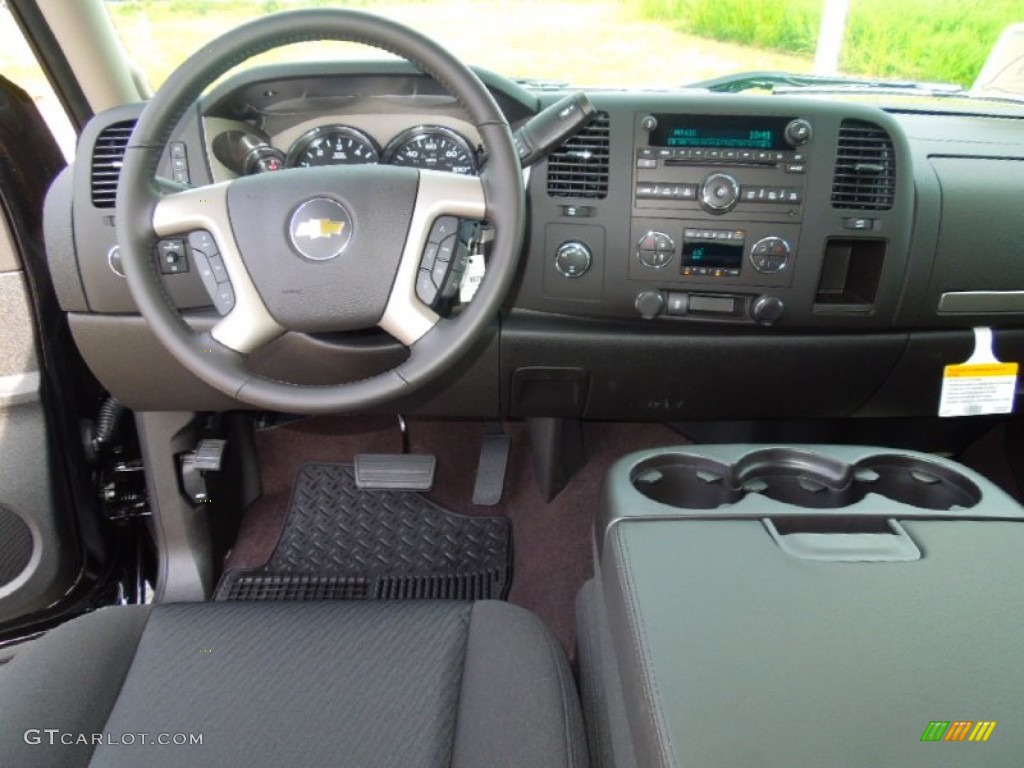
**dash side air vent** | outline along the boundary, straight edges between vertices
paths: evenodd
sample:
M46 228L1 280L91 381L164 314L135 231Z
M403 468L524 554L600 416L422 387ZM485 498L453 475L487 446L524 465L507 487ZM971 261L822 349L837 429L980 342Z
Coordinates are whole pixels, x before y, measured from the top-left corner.
M111 124L102 130L98 136L94 145L91 162L91 193L93 205L98 208L114 208L118 183L126 147L136 123L133 119Z
M832 192L832 204L834 208L864 210L889 210L893 206L896 184L895 151L891 138L885 130L872 123L855 120L844 120L840 127L835 170Z
M547 170L547 188L549 196L597 199L603 199L607 196L609 175L609 117L607 112L598 112L587 126L579 133L569 139L549 156Z

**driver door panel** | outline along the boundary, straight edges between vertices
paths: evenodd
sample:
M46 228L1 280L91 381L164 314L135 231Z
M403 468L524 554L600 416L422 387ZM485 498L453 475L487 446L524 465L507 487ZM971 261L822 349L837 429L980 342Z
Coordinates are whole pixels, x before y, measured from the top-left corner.
M51 607L70 590L79 572L81 557L69 510L58 503L58 485L44 393L44 383L29 276L23 267L30 253L41 260L41 219L43 190L63 161L31 99L20 89L0 77L0 317L3 323L0 333L0 626L13 624Z

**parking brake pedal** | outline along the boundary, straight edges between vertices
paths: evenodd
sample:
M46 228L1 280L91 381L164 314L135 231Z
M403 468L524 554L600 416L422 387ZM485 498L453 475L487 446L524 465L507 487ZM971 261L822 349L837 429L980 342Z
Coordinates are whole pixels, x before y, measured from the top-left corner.
M433 488L436 465L436 456L423 454L359 454L354 457L354 468L356 487L361 490L428 491Z
M206 481L206 472L218 472L222 469L223 456L228 441L220 439L204 439L199 442L193 452L182 454L181 461L182 485L186 494L195 502L205 502L209 500L209 494Z
M482 442L472 502L476 506L496 506L501 501L511 443L511 439L500 423L489 423Z

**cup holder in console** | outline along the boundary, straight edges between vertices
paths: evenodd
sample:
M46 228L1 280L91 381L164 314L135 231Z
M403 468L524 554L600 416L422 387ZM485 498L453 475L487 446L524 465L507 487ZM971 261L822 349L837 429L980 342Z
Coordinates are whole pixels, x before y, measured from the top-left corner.
M784 504L813 509L836 509L851 506L873 493L893 501L922 509L941 510L969 509L981 502L982 492L972 480L946 465L915 456L880 454L849 463L808 450L789 448L768 448L746 454L733 464L708 456L677 452L654 455L634 465L630 478L633 487L649 499L671 506L688 509L712 509L735 504L753 493Z
M896 455L877 455L858 462L855 468L856 485L864 489L864 493L876 493L889 499L914 507L937 510L970 509L982 500L982 492L972 480L947 466L913 457Z

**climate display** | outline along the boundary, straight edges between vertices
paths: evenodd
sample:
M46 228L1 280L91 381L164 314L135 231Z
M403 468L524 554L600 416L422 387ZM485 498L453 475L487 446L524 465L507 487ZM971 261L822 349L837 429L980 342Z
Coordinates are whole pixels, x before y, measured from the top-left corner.
M650 145L677 148L692 148L764 150L791 150L784 137L784 131L791 118L731 116L691 116L662 114L656 115L657 127L650 133Z

